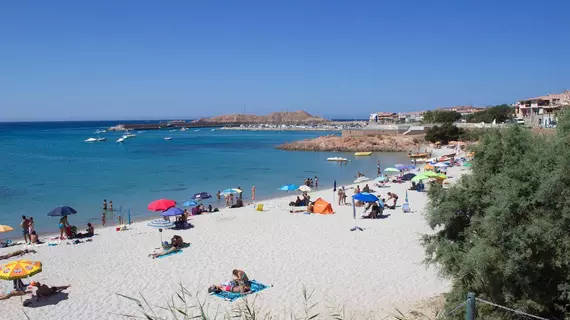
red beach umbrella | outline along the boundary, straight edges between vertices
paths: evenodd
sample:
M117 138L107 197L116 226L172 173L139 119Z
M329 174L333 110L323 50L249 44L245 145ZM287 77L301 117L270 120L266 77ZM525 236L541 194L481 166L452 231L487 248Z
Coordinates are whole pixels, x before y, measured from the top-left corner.
M176 203L174 200L164 199L160 199L152 202L148 205L148 209L152 211L164 211L176 205Z

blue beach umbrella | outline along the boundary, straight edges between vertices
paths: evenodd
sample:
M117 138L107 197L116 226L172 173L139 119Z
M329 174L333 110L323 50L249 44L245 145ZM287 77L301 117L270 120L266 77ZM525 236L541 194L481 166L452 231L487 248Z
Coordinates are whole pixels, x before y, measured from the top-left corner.
M298 189L299 187L299 186L292 184L287 184L289 185L285 185L279 188L278 190L283 191L293 191Z
M211 194L210 194L206 192L201 192L193 195L191 199L194 200L203 200L207 199L212 198Z
M156 219L147 224L149 225L148 226L158 229L160 234L160 241L162 245L162 229L167 229L174 228L175 226L175 224L169 221L162 219Z
M198 205L198 203L194 201L188 201L183 204L183 205L187 207L193 207Z
M399 170L402 170L407 169L408 166L403 164L398 164L394 165L395 168Z
M57 207L47 213L48 216L53 216L51 217L60 216L65 216L73 214L76 214L77 212L76 210L68 206L59 206L61 207Z
M367 202L374 202L379 200L379 198L375 195L370 193L366 193L362 192L363 193L356 194L352 196L353 199L358 201Z
M173 216L180 215L184 214L184 210L180 209L181 208L172 207L162 213L161 216Z
M242 191L238 190L240 189L234 188L228 188L230 189L226 189L220 193L223 194L238 194L242 192Z

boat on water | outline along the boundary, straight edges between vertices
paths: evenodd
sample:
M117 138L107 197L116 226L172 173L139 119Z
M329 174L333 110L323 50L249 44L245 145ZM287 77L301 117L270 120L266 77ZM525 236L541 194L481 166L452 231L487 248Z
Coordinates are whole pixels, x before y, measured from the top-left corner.
M106 130L96 130L95 132L96 134L105 133L108 131Z
M355 151L354 156L368 156L372 155L372 152L356 152Z
M425 158L421 158L417 159L413 159L412 162L417 163L425 163L430 161L429 159Z
M197 129L195 130L194 131L194 132L198 132L201 131Z
M126 138L123 136L121 137L117 140L115 141L119 143L120 143L124 142Z
M348 160L347 158L337 157L331 157L327 158L327 161L340 162L347 162Z
M98 141L96 142L103 142L107 140L108 139L104 137L102 138L98 137L96 140Z
M422 158L426 158L428 155L428 153L418 153L414 154L408 154L408 157L412 159Z
M173 138L171 137L165 137L164 140L170 140Z
M87 142L96 142L99 140L96 138L89 138L83 141Z
M136 134L131 133L127 133L122 137L129 138L136 137Z
M187 128L181 128L180 131L186 131L189 129Z

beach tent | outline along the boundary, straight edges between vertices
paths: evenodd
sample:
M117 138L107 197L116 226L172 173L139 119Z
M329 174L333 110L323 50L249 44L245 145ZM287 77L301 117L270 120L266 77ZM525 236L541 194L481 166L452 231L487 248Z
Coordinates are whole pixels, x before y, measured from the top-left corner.
M314 213L321 214L334 214L334 212L330 203L326 201L321 198L318 198L314 203L313 207Z

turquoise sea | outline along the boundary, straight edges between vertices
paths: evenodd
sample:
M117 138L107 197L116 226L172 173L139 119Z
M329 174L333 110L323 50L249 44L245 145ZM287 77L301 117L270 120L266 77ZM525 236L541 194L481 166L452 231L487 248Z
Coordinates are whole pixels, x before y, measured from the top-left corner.
M320 187L332 188L334 179L339 186L353 181L357 172L361 171L371 177L375 176L377 159L385 167L408 161L404 153L376 153L372 156L355 158L351 153L281 151L274 148L283 142L310 138L327 134L340 134L331 132L251 131L229 131L205 129L172 132L165 130L143 132L121 144L115 142L122 134L117 132L101 133L99 137L107 137L107 142L85 143L85 139L98 136L94 131L114 125L119 122L37 122L33 123L0 123L0 223L14 227L14 232L0 234L0 238L20 237L19 226L22 215L34 217L36 228L39 232L51 232L57 229L58 218L47 217L47 212L57 206L68 205L76 209L79 213L70 217L70 222L81 227L89 221L100 224L102 199L113 200L115 210L122 208L124 216L130 208L132 220L159 216L145 209L150 201L161 198L173 199L181 203L188 200L195 193L205 191L213 195L219 190L241 186L245 199L251 198L251 186L256 185L256 199L285 195L277 188L288 183L302 184L304 178L318 176ZM326 157L342 156L352 160L346 165L327 162ZM107 219L109 224L117 224L111 214ZM173 138L169 141L163 139L168 136ZM216 200L212 200L212 205L217 206Z

